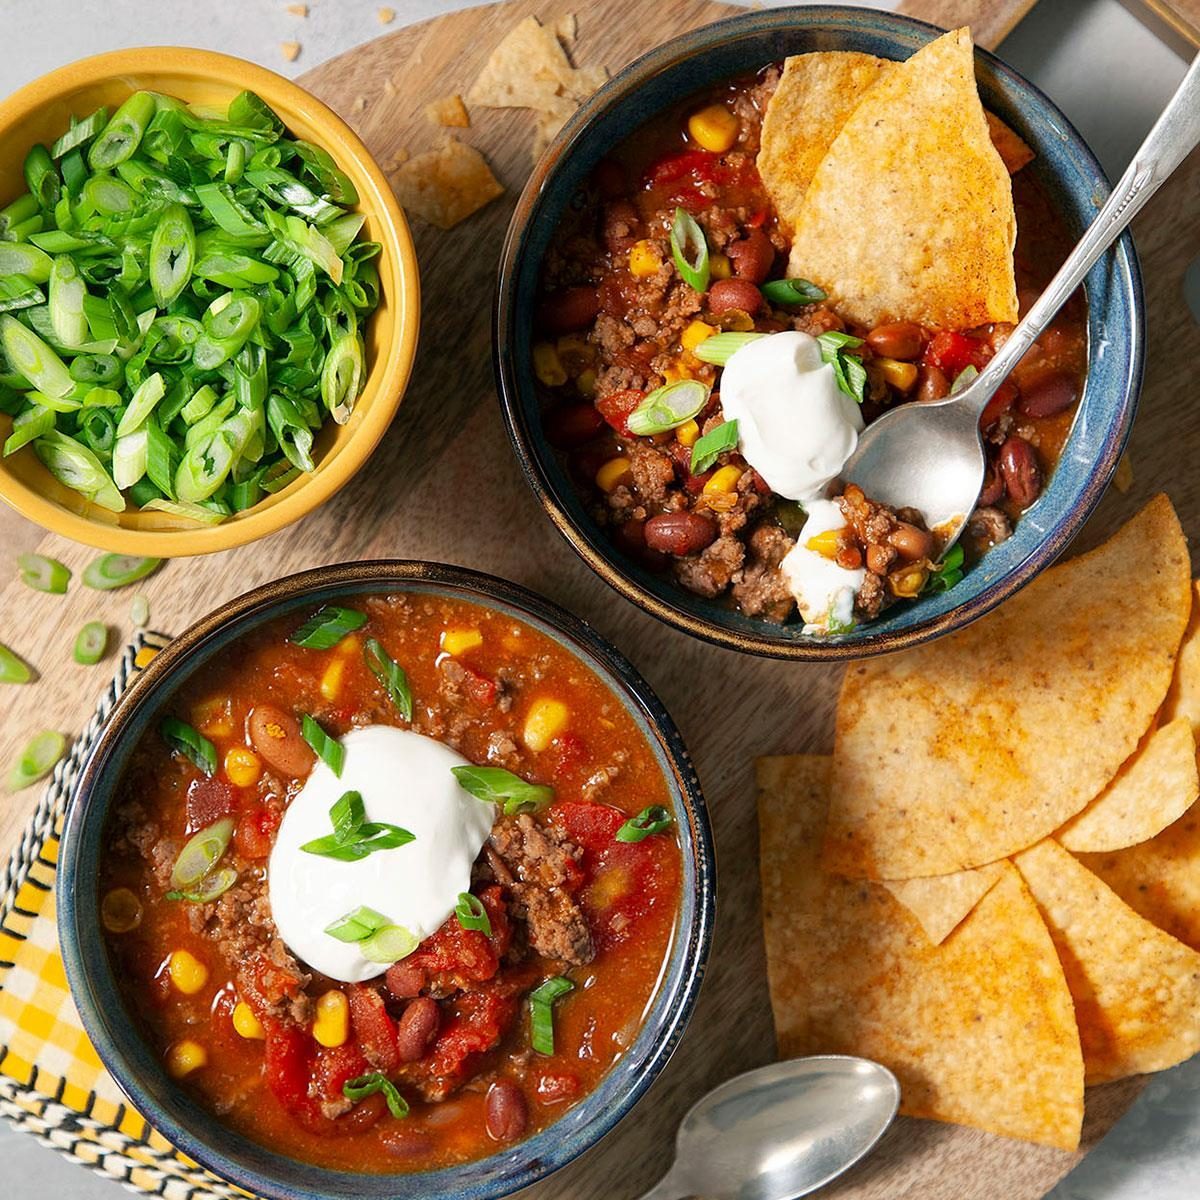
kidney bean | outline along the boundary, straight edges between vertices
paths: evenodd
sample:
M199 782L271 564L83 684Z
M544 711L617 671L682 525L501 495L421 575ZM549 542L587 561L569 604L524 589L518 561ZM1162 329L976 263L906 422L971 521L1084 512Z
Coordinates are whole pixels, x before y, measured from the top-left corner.
M999 456L999 467L1009 496L1016 505L1023 509L1031 505L1041 492L1043 481L1041 468L1034 448L1024 437L1014 434L1005 441L1001 448Z
M391 995L397 999L408 999L419 995L427 981L424 970L418 966L401 960L388 968L385 978L387 988Z
M548 296L537 309L537 324L550 333L559 334L576 331L587 326L598 314L600 306L598 290L593 286L575 286L558 291Z
M650 549L680 557L698 553L714 541L717 535L717 529L713 522L699 514L683 511L659 514L648 519L644 527L644 536L647 545Z
M933 539L931 533L907 522L900 521L889 537L889 543L899 552L900 556L910 563L928 557L932 549Z
M335 1119L330 1134L352 1135L364 1132L374 1126L382 1117L386 1110L386 1101L382 1094L376 1093L356 1103L350 1111Z
M293 716L272 705L264 704L255 706L247 718L247 733L254 748L271 767L285 776L294 777L306 775L311 768L315 755L302 737L299 724Z
M1005 379L1000 384L995 392L986 404L980 419L980 429L989 430L1013 404L1018 394L1016 385L1009 379Z
M614 542L622 552L653 569L662 569L666 564L666 559L662 553L652 549L646 544L645 531L645 520L633 518L617 526L613 535Z
M998 503L1004 497L1005 485L995 462L989 462L985 470L983 486L977 502L979 506L992 506Z
M1031 379L1028 375L1022 380L1019 408L1023 414L1034 418L1047 417L1068 410L1078 399L1078 378L1072 373L1059 370L1038 371Z
M582 402L557 406L550 410L544 418L544 428L547 439L557 449L570 449L583 445L597 435L604 426L604 419L591 403Z
M386 1128L380 1132L379 1139L388 1155L403 1159L409 1159L427 1155L434 1147L434 1139L429 1133L414 1129L405 1128L403 1122L390 1122Z
M763 282L769 274L775 258L775 249L770 240L760 229L754 229L744 238L736 240L729 245L726 252L732 263L734 275L757 285Z
M872 350L878 355L903 361L915 360L921 353L924 343L924 336L922 328L914 322L896 322L877 326L868 333L865 340Z
M944 372L938 367L930 365L920 367L916 396L919 401L930 401L942 399L949 394L950 384Z
M402 1062L415 1062L422 1058L437 1033L441 1021L437 1003L428 996L418 996L407 1005L397 1024L397 1049Z
M510 1141L520 1137L525 1131L528 1121L528 1108L524 1094L514 1082L504 1078L494 1081L487 1092L485 1104L487 1133L496 1141Z
M708 309L714 315L719 315L736 309L753 315L761 307L762 299L759 289L749 280L741 278L731 278L718 281L711 286L707 299Z

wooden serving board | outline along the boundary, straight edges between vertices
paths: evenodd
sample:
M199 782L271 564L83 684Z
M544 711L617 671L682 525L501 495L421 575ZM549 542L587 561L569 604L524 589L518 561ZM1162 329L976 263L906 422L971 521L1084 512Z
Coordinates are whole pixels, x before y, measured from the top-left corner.
M615 1133L582 1159L540 1186L540 1196L580 1199L638 1195L665 1171L676 1123L693 1100L730 1075L772 1059L774 1047L761 944L752 763L756 755L829 749L840 669L749 658L701 643L656 622L606 588L554 531L524 482L503 430L492 381L489 322L495 263L513 200L529 170L532 117L524 112L475 111L464 138L485 152L509 194L453 231L415 228L424 292L421 343L412 384L393 427L361 475L320 511L266 540L222 554L173 562L143 585L155 628L175 633L218 604L257 584L312 565L373 557L433 558L490 571L539 590L591 622L639 666L676 718L693 753L710 803L720 860L719 917L707 981L686 1038L659 1082ZM511 0L401 29L316 68L300 80L356 126L380 162L431 148L441 135L421 115L428 100L468 88L493 46L516 21L532 11L548 22L578 12L577 61L617 69L658 41L731 13L709 0L658 0L651 23L632 20L627 0ZM1135 483L1129 494L1111 493L1083 537L1089 544L1110 531L1160 488L1169 490L1189 531L1200 534L1200 433L1192 393L1200 336L1180 293L1183 271L1200 250L1200 157L1193 157L1156 198L1137 226L1147 289L1149 344L1146 390L1132 449ZM845 1198L948 1200L1003 1195L1008 1200L1040 1198L1078 1158L950 1126L903 1120L871 1159L827 1194ZM6 764L36 728L77 729L108 673L71 662L72 640L83 621L102 617L114 625L113 648L128 632L129 591L101 595L76 584L65 598L34 594L15 581L0 594L0 640L26 652L44 677L36 686L5 689L0 762ZM983 44L995 44L1033 1L908 0L903 9L933 20L977 20ZM35 545L80 571L95 552L52 536L35 541L29 525L0 520L0 560ZM1137 1080L1090 1092L1084 1147L1094 1144L1140 1089ZM0 852L13 844L36 799L33 790L0 801Z

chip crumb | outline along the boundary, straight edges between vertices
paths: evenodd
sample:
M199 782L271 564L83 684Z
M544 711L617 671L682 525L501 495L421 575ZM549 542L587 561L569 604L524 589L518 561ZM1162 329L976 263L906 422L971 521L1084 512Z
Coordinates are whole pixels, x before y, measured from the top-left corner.
M560 18L555 25L556 36L563 42L569 46L577 37L578 29L578 20L576 14L570 13Z
M284 59L289 62L295 61L298 57L301 51L301 44L296 41L285 41L280 44L280 51Z
M470 126L470 118L461 96L457 94L440 97L425 106L425 117L434 125L455 128L466 128Z
M366 96L361 94L356 96L351 106L351 110L352 115L360 115L366 110L368 102Z
M389 77L389 78L384 81L383 88L384 93L389 96L395 96L398 90L395 81Z
M397 197L408 212L439 228L450 229L503 193L505 188L495 177L483 155L475 148L451 137L441 148L420 154L403 163L395 173L393 181Z
M394 9L389 7L379 7L376 12L377 21L382 25L390 24L394 20L396 13Z
M400 148L394 153L389 161L387 168L388 173L393 172L408 162L411 156L408 150L404 148Z
M1133 486L1134 480L1134 473L1131 460L1127 451L1121 455L1114 476L1114 485L1120 493L1127 494Z
M305 3L292 3L285 6L285 11L291 15L302 19L307 18L309 11L309 6Z

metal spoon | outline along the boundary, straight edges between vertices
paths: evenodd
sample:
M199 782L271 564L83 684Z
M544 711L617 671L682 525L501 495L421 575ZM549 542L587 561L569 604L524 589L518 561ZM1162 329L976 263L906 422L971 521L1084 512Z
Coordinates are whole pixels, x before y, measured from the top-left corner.
M1164 181L1200 141L1200 60L1198 56L1102 209L1041 296L975 380L957 394L938 401L902 405L881 416L865 430L841 475L846 482L858 485L870 499L895 507L912 506L922 513L928 527L943 536L945 550L958 538L981 491L986 469L979 421L986 405L1015 364L1021 359L1090 270Z
M641 1200L674 1200L695 1195L710 1200L788 1200L807 1195L845 1172L874 1147L895 1118L901 1094L895 1075L877 1063L856 1057L829 1055L780 1062L734 1077L707 1094L685 1115L676 1137L676 1158L668 1174Z

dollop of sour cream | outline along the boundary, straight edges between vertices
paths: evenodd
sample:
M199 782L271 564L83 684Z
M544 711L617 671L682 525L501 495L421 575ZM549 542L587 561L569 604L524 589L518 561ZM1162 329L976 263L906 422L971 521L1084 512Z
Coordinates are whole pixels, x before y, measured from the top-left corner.
M865 569L847 569L808 546L810 540L820 534L845 527L846 521L837 503L829 500L813 500L806 507L807 518L795 545L783 558L780 565L805 623L804 633L844 632L852 626L854 600L865 578Z
M286 810L268 864L268 889L271 911L281 938L294 954L317 971L341 982L358 982L382 974L388 967L364 959L356 943L341 942L324 931L329 925L361 906L370 907L420 940L435 932L454 910L459 894L469 890L472 867L494 825L495 807L473 797L460 786L450 770L468 761L440 742L409 730L377 725L352 730L343 737L344 761L340 778L321 760ZM361 793L367 821L389 822L411 832L415 840L397 848L376 851L357 861L343 862L300 850L301 845L332 833L330 809L347 790Z
M776 494L804 503L823 497L827 485L838 476L855 448L864 424L857 402L838 388L832 366L823 362L818 341L804 332L790 331L767 335L745 344L727 360L720 382L721 405L726 420L738 420L739 451Z

